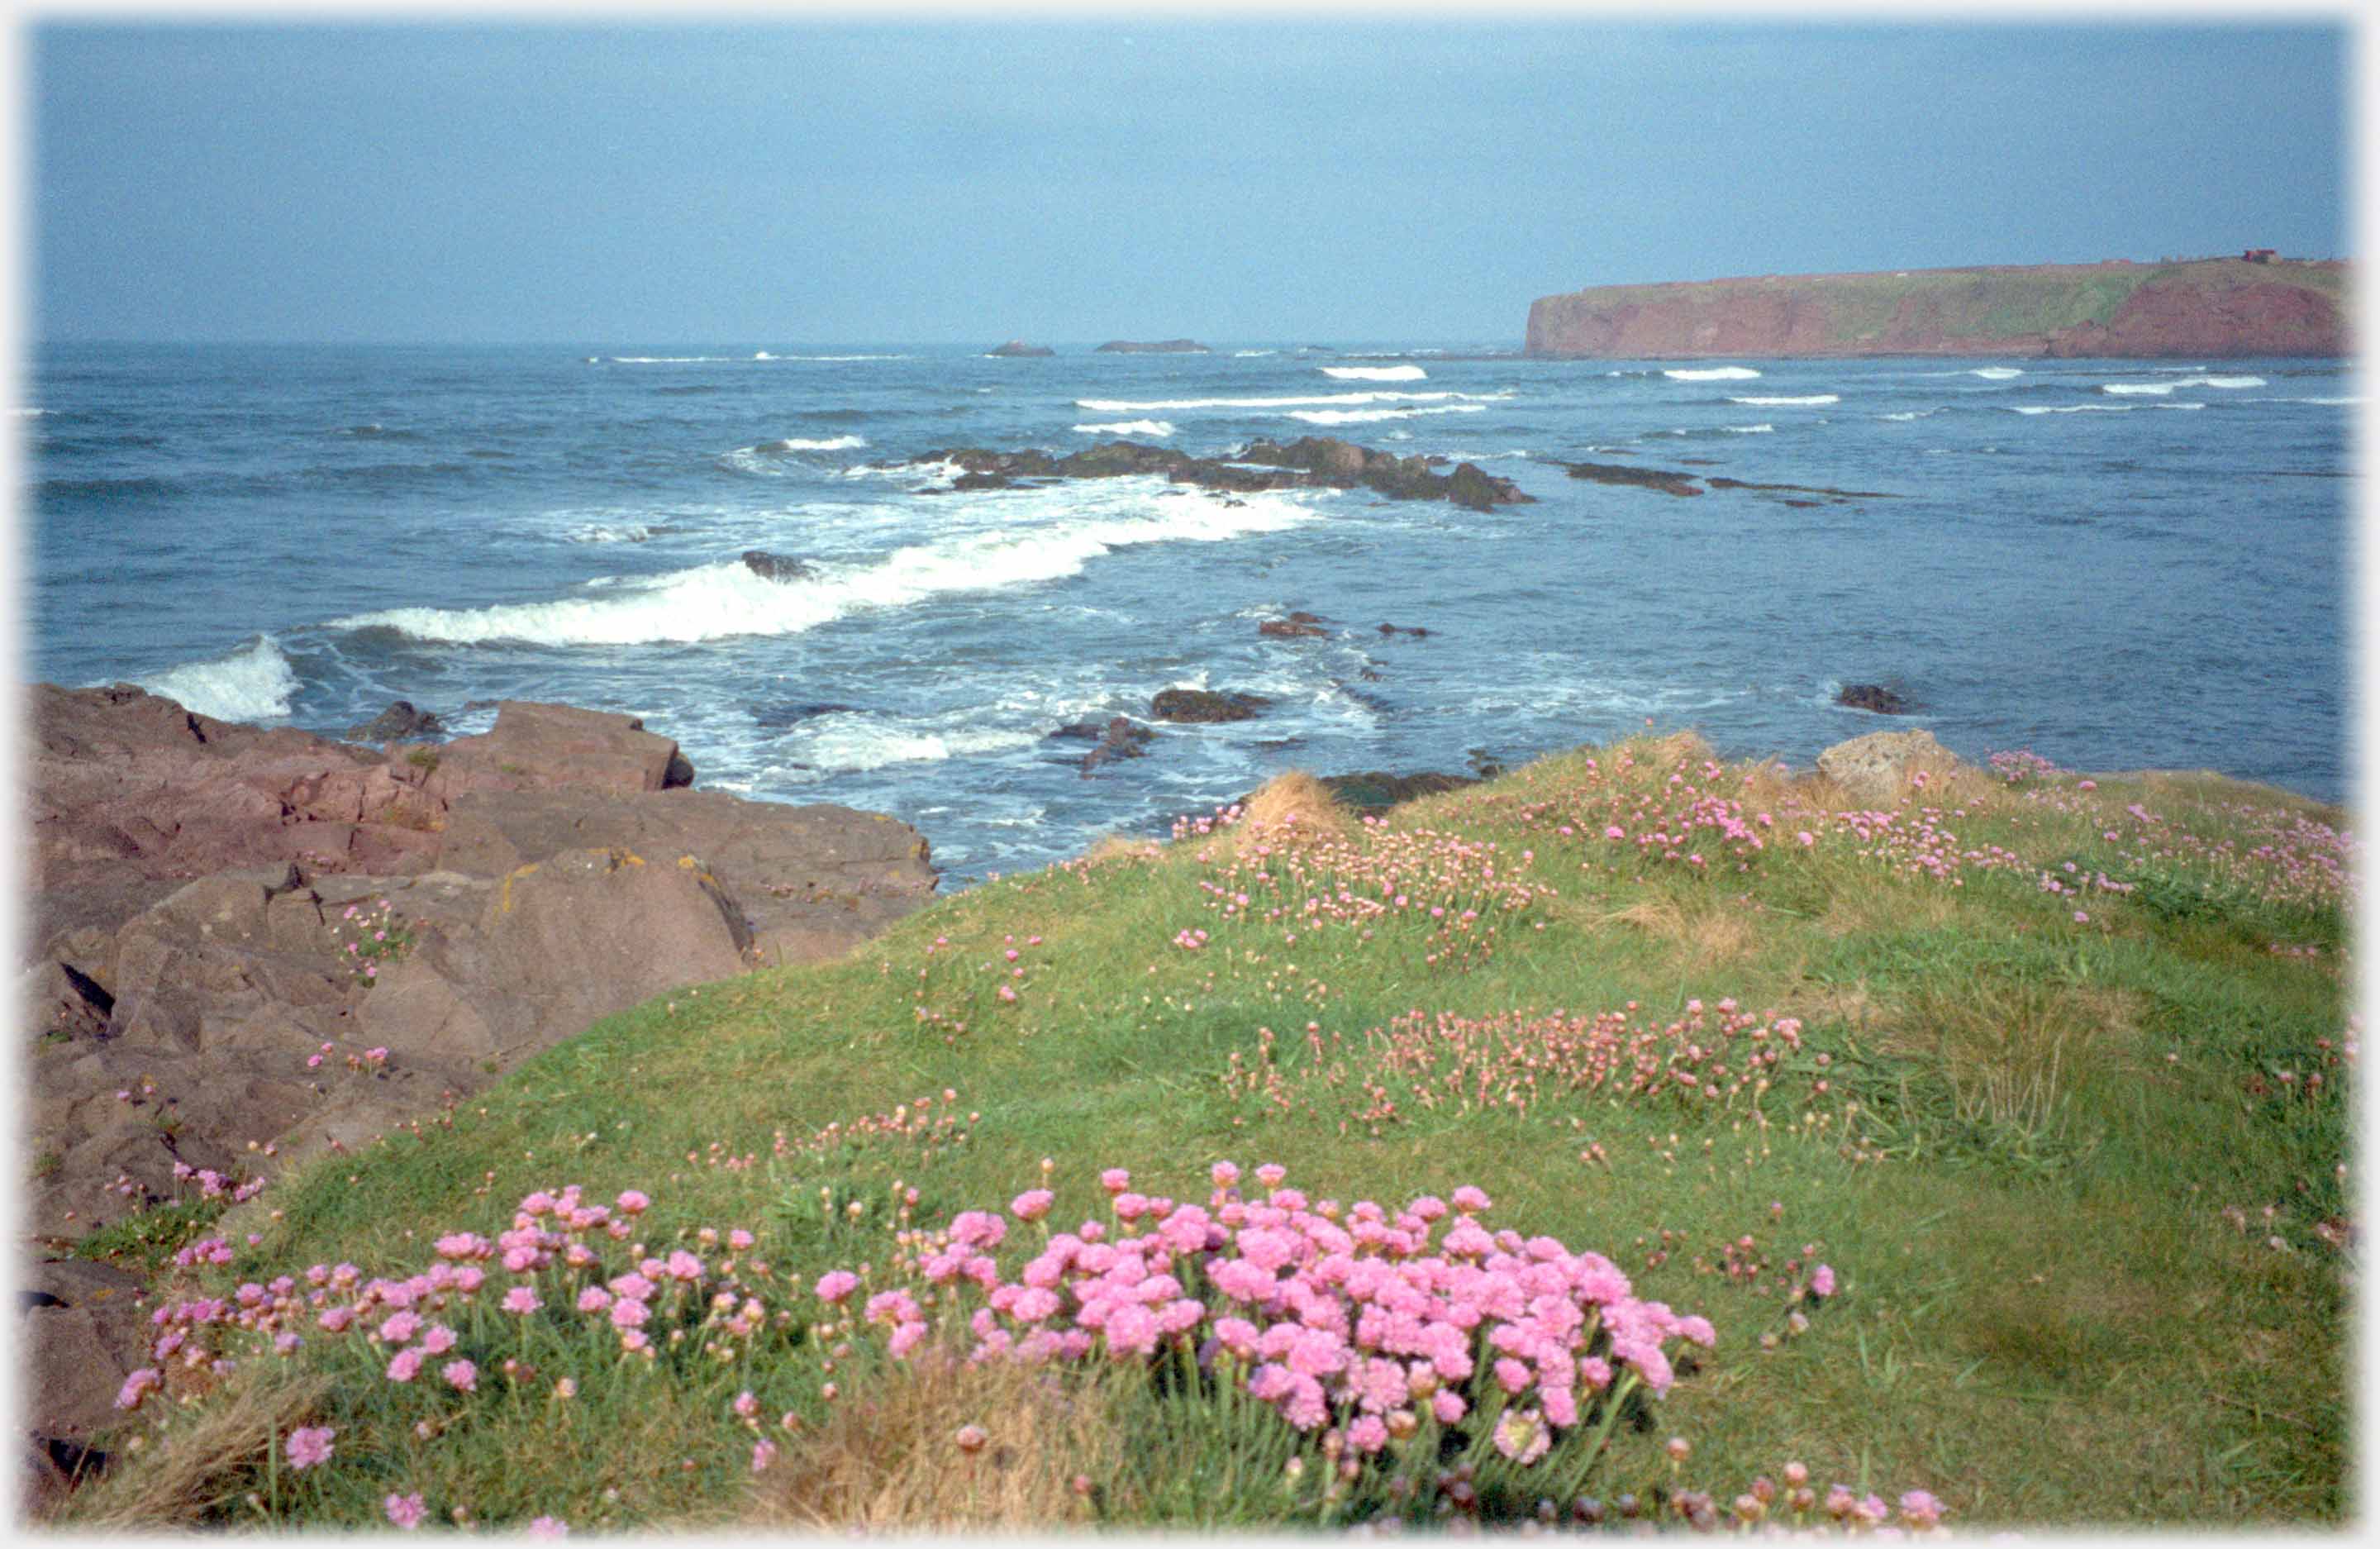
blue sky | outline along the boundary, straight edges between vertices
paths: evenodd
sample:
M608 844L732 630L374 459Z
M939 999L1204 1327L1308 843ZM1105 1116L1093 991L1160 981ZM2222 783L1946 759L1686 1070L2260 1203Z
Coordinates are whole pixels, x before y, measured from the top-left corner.
M2293 255L2351 256L2347 171L2350 35L2338 25L1630 25L1597 16L1459 24L1438 19L1142 20L1123 16L698 27L47 23L28 33L27 320L37 339L345 341L1092 342L1113 337L1518 342L1532 299L1588 285L1756 274L2199 254L2268 245Z

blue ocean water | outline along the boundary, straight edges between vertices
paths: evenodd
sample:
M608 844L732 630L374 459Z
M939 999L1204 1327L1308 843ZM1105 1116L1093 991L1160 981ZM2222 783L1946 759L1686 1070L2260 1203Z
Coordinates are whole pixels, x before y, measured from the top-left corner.
M1923 726L1962 756L2025 746L2070 768L2209 767L2337 800L2348 787L2351 363L1912 360L1548 361L1454 347L1219 346L1212 354L991 359L968 348L52 346L36 355L15 419L25 439L31 674L69 686L132 679L213 715L336 733L405 697L468 733L492 723L467 701L517 696L634 713L684 746L704 787L893 811L926 833L952 884L1072 856L1103 833L1150 831L1244 793L1281 769L1464 772L1474 749L1506 761L1657 726L1697 727L1725 753L1806 762L1830 743L1871 730ZM1142 479L929 496L948 472L902 462L952 445L1070 450L1123 437L1205 455L1304 433L1476 462L1538 498L1486 513L1344 491L1225 497ZM1148 757L1077 773L1085 743L1050 740L1061 724L1147 713L1153 693L1181 684L1269 697L1258 720L1162 728ZM1890 493L1886 500L1732 490L1690 498L1571 480L1552 459L1633 463L1751 481ZM1920 707L1902 721L1835 706L1840 685L1883 681ZM1269 640L1257 624L1299 608L1332 621L1325 639ZM808 561L809 579L771 582L739 561L754 547Z

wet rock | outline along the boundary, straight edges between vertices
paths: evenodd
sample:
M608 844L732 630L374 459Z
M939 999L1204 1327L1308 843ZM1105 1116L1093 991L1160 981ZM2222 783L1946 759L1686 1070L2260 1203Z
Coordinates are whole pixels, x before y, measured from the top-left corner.
M1080 774L1087 778L1100 765L1114 759L1142 757L1146 752L1146 745L1155 738L1155 732L1119 714L1111 718L1103 727L1092 728L1097 745L1087 753L1079 764ZM1058 735L1078 735L1086 726L1079 725L1062 728Z
M1258 625L1258 633L1263 636L1276 638L1308 638L1324 636L1329 632L1317 624L1293 618L1281 620L1265 620Z
M1900 498L1889 492L1847 490L1828 486L1810 486L1781 482L1750 482L1722 476L1712 476L1706 482L1709 487L1716 490L1740 489L1765 492L1784 492L1823 495L1840 501L1856 499Z
M419 711L407 700L394 701L376 719L349 728L346 734L347 740L377 744L420 738L443 735L446 729L436 714Z
M1705 493L1690 475L1672 470L1589 462L1561 463L1571 478L1625 487L1646 488L1677 496L1696 496Z
M1285 488L1371 488L1391 499L1447 499L1480 509L1488 505L1526 503L1533 500L1510 482L1487 475L1465 463L1450 475L1436 472L1428 457L1402 457L1327 437L1309 437L1286 445L1261 439L1220 458L1198 458L1174 449L1120 441L1056 457L1035 448L1007 453L977 447L944 448L919 454L912 464L953 466L962 470L952 489L1008 489L1018 480L1152 475L1219 493L1242 494Z
M814 574L813 568L802 560L760 550L748 550L742 553L741 559L745 566L763 579L781 582L811 578Z
M1835 698L1837 705L1885 714L1906 714L1910 707L1900 696L1889 689L1878 684L1850 684L1840 689Z
M1186 724L1202 724L1238 721L1253 718L1272 701L1260 696L1236 692L1220 692L1176 687L1160 692L1152 699L1152 714L1159 720Z
M1418 638L1425 638L1431 632L1425 627L1404 627L1384 622L1378 626L1378 632L1384 636L1391 636L1401 633L1406 634Z

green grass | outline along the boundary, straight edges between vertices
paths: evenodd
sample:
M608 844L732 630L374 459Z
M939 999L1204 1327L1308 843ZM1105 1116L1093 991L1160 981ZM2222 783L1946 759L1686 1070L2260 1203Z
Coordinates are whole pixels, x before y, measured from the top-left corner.
M1209 1163L1278 1161L1312 1195L1389 1203L1475 1182L1497 1200L1488 1222L1608 1253L1647 1296L1712 1319L1720 1341L1663 1399L1614 1433L1595 1491L1737 1490L1798 1458L1820 1485L1933 1490L1963 1526L2338 1524L2347 1514L2346 1262L2326 1234L2347 1217L2346 909L2322 868L2342 814L2257 787L2154 776L2009 787L1961 775L1958 844L2014 851L2024 869L1964 867L1957 883L1893 872L1772 775L1679 764L1682 776L1777 817L1747 869L1642 862L1601 836L1605 822L1660 799L1678 746L1644 742L1563 755L1389 813L1373 848L1429 834L1494 845L1498 876L1551 890L1497 923L1488 955L1409 912L1370 927L1223 918L1206 884L1298 905L1284 855L1229 867L1223 835L1001 881L938 903L835 965L758 972L615 1016L411 1133L309 1167L226 1220L225 1236L261 1232L221 1285L346 1259L371 1274L419 1268L443 1231L500 1232L525 1192L576 1181L594 1199L642 1188L655 1201L638 1236L661 1250L702 1228L749 1227L783 1299L830 1268L887 1259L906 1189L915 1226L1004 1202L1050 1176L1073 1220L1095 1204L1099 1167L1128 1166L1137 1190L1200 1201ZM306 1412L339 1430L337 1464L281 1483L285 1520L369 1526L399 1486L492 1526L551 1512L579 1529L752 1518L751 1440L726 1405L745 1386L804 1430L769 1432L793 1457L883 1376L850 1356L832 1406L798 1320L715 1367L681 1349L653 1367L559 1338L528 1353L533 1377L486 1376L475 1400L381 1381L376 1364L325 1340L288 1367L334 1378ZM1392 1119L1365 1113L1399 1018L1636 1011L1656 1023L1722 999L1803 1024L1802 1045L1756 1097L1643 1100L1542 1081L1528 1103L1422 1104L1403 1087ZM1315 1501L1277 1484L1281 1441L1133 1391L1106 1397L1124 1445L1094 1486L1101 1521L1246 1527L1312 1519ZM1792 1335L1777 1282L1828 1262L1843 1287ZM2037 877L2070 861L2133 890L2053 896ZM143 1477L135 1458L83 1507L97 1521ZM1229 1078L1269 1066L1281 1100ZM1694 1447L1682 1472L1661 1449L1673 1434Z

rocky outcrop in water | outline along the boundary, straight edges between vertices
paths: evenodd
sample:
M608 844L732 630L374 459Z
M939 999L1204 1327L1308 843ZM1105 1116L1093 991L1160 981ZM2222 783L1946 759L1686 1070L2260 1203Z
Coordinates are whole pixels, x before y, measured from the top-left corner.
M1851 684L1840 689L1834 701L1839 705L1885 714L1900 714L1907 713L1910 707L1900 696L1889 689L1878 684Z
M1231 494L1292 488L1369 488L1390 499L1444 499L1476 510L1534 500L1510 481L1491 476L1466 462L1441 475L1426 457L1400 457L1332 438L1309 436L1285 445L1263 438L1219 458L1201 458L1172 449L1120 440L1058 457L1039 448L1008 452L961 446L927 452L910 459L913 465L950 465L962 470L950 488L960 491L1002 489L1046 480L1151 475Z
M1252 719L1271 701L1264 697L1242 692L1220 692L1186 688L1174 688L1159 692L1152 700L1151 712L1156 719L1184 724L1208 724Z
M1048 347L1031 345L1020 340L1010 340L988 351L988 355L997 358L1051 358L1055 352Z
M2343 262L2228 258L2152 264L2116 261L2095 264L1985 267L1747 278L1596 287L1536 300L1527 319L1525 351L1537 356L1658 359L1930 355L2039 357L2212 358L2352 355L2354 348L2349 267Z
M808 579L814 574L810 566L801 559L760 550L747 550L740 555L742 563L756 575L764 579L782 582Z

